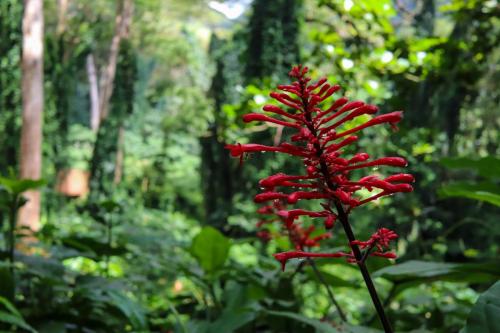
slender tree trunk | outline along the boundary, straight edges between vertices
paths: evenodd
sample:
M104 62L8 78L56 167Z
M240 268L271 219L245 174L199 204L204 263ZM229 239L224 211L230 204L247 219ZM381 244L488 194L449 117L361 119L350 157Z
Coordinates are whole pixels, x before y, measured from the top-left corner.
M90 122L91 128L95 133L98 130L100 121L99 102L99 89L98 84L97 73L93 54L88 54L86 61L86 66L89 84L90 96L90 102L91 106L90 111Z
M44 101L43 92L43 31L44 27L43 16L43 0L24 0L23 30L22 67L22 97L23 101L20 158L20 178L37 179L41 178L42 154L42 117ZM34 231L39 229L40 206L40 191L29 191L24 194L28 201L19 212L18 224L30 227Z
M132 18L133 3L132 0L122 0L117 9L117 13L115 21L115 32L111 42L109 54L109 59L107 64L103 71L101 79L100 100L100 119L102 120L107 117L109 110L109 102L112 94L114 81L116 72L116 68L120 46L121 39L128 36L130 26Z
M115 162L114 179L114 184L119 184L121 181L123 174L124 152L124 145L125 129L123 125L124 124L121 124L118 133L118 138L116 156Z
M66 29L67 17L67 11L69 4L69 0L58 0L58 19L57 30L57 34L60 35L64 33Z

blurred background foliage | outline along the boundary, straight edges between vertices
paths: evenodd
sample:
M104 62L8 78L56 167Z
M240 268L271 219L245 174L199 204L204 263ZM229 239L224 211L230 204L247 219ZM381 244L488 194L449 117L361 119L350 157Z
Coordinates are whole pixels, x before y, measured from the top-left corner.
M318 260L318 266L347 316L348 324L341 322L325 291L308 266L293 262L284 274L270 254L290 247L283 236L264 243L256 237L256 206L252 201L259 179L272 173L298 170L300 164L269 153L246 158L242 166L230 157L223 144L236 142L277 143L289 138L282 128L243 124L240 115L263 107L277 83L288 82L287 73L292 64L303 63L311 68L314 79L323 75L342 86L349 99L361 99L379 106L382 112L405 110L405 118L397 134L381 128L365 131L358 148L374 156L399 155L409 159L409 171L416 176L415 193L391 197L353 213L354 229L361 240L381 225L398 231L397 260L391 263L375 259L368 263L397 332L459 332L481 332L491 324L500 333L500 325L478 315L492 311L484 297L499 303L498 281L500 181L498 133L500 125L500 6L497 0L239 0L215 1L135 0L130 36L121 43L109 116L96 134L90 127L90 106L86 59L91 53L98 69L104 67L114 27L116 3L108 0L69 0L66 30L58 30L58 2L45 0L45 108L44 112L42 228L27 248L17 247L14 272L8 260L9 215L18 200L19 190L35 185L16 181L21 119L20 69L22 0L1 0L0 5L0 201L1 244L0 279L0 330L26 332L377 332L380 328L358 271L344 262ZM89 194L68 197L60 191L61 172L75 169L89 177ZM326 243L331 250L346 243L340 232ZM117 152L123 153L123 163L117 166ZM15 231L22 244L23 229Z

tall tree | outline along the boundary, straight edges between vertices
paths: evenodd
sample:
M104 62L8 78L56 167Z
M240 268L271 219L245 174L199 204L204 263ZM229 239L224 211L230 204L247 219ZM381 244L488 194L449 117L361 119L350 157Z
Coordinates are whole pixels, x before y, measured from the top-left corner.
M133 110L134 92L134 81L136 77L136 59L134 51L128 39L124 39L121 43L116 72L117 83L114 89L111 99L110 108L111 112L102 122L98 131L97 138L91 163L91 199L97 198L101 194L108 196L112 194L114 186L120 182L123 171L123 152L124 122L127 116L131 114ZM114 168L108 168L112 164Z
M43 10L43 0L25 0L24 12L22 26L23 31L22 62L22 119L20 165L20 178L37 179L41 177L42 157L42 117L44 101L43 86L43 31L44 27ZM40 206L40 191L27 191L24 196L28 199L27 203L19 212L19 223L35 230L39 229Z
M98 129L91 165L91 177L90 181L91 195L91 200L102 193L109 195L114 185L120 182L122 173L123 153L122 149L124 134L123 122L126 115L131 112L133 100L133 79L135 75L135 59L131 51L131 46L128 40L133 11L133 0L121 0L118 6L115 21L115 30L111 43L107 63L101 75L100 90L94 91L99 98L99 120L97 126L95 118L91 118L93 130ZM113 174L109 174L105 165L108 161L114 166ZM91 80L92 64L87 63L89 80ZM120 84L114 89L115 76L124 76L118 80ZM95 104L95 96L91 92L91 102ZM109 161L109 156L115 155L115 161ZM95 117L96 110L91 110L91 117ZM110 100L113 105L110 107Z
M119 4L115 21L115 32L111 42L109 53L109 60L102 74L101 80L100 103L100 120L105 119L108 115L109 102L112 95L114 82L116 73L116 69L120 47L120 43L123 38L128 38L130 26L132 20L133 4L133 0L122 0Z
M299 46L298 41L300 21L300 14L302 11L302 0L277 0L273 1L259 0L253 1L253 11L248 24L248 35L245 74L249 80L271 76L279 80L285 77L292 65L297 64L299 60Z
M98 131L100 118L99 113L99 89L98 85L97 72L95 64L93 53L89 53L86 59L86 66L89 85L90 105L90 124L91 128L94 132Z

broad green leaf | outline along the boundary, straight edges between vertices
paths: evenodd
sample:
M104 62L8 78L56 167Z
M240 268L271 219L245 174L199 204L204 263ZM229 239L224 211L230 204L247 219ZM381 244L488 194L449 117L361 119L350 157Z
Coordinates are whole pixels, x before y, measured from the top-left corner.
M211 323L207 321L195 320L190 320L186 325L186 331L189 332L205 333L209 333L209 328L210 330Z
M500 322L499 318L500 310L500 281L498 281L478 298L477 302L473 307L467 320L466 326L464 328L460 333L495 333L500 332Z
M381 333L381 331L367 327L361 326L355 326L343 324L339 324L335 326L329 324L315 319L309 318L303 315L291 312L283 311L275 311L267 310L266 313L272 316L276 316L288 318L305 324L315 328L318 333Z
M459 183L451 183L453 184L445 185L438 190L438 193L441 198L454 197L461 197L481 201L487 202L496 206L500 206L500 193L498 187L491 183L481 183L477 184Z
M242 309L226 308L218 319L214 322L210 324L208 331L210 333L233 332L242 327L256 318L257 314L255 311L250 310L246 309Z
M189 252L196 258L198 262L205 272L212 273L223 267L229 253L230 245L231 247L230 240L223 235L217 230L212 227L204 227L194 238Z
M42 179L37 180L29 179L16 179L10 178L0 177L0 185L4 187L6 190L15 195L18 195L28 190L36 189L45 185L46 181Z
M272 316L276 316L288 318L305 324L310 326L314 328L319 332L324 333L340 333L346 331L341 331L326 323L320 321L316 319L309 318L303 315L291 312L283 311L273 311L269 310L265 312Z
M447 281L458 282L481 283L495 281L500 278L500 265L498 262L478 263L466 263L460 264L418 261L413 260L403 263L383 268L373 273L373 277L382 277L396 284L398 292L410 287L420 284L435 281Z
M446 167L452 169L471 169L478 173L481 176L487 178L500 178L500 158L490 156L479 159L462 158L444 158L439 161Z
M0 311L0 322L16 326L30 332L36 333L37 331L33 329L30 325L26 323L24 319L20 316L19 316L9 313L2 311Z

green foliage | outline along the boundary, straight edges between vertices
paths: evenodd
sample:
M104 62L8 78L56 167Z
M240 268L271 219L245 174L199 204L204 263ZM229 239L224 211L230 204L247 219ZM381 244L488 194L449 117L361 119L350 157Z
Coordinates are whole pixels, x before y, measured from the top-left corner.
M303 323L307 325L315 328L316 332L321 333L336 333L341 332L333 327L327 324L317 320L312 319L296 313L291 312L279 311L268 311L267 313L272 316L278 316L287 318L299 322Z
M399 292L407 288L435 281L447 281L477 283L487 283L491 281L497 281L500 277L500 271L498 262L484 263L477 264L471 263L456 264L450 263L427 262L421 261L411 260L404 263L383 268L377 271L372 275L375 277L382 277L390 281L395 284L395 290Z
M482 158L478 159L464 158L466 157L456 158L444 158L440 160L441 164L450 169L467 169L472 170L479 175L485 178L498 179L500 178L500 159L496 157L492 156Z
M89 127L89 86L85 59L92 54L99 72L107 64L118 2L69 0L65 31L58 32L58 1L45 1L45 87L43 181L16 179L21 120L21 72L22 0L1 0L0 5L0 229L0 330L48 333L97 332L238 332L376 332L379 327L360 276L351 265L340 261L318 260L318 267L347 316L349 324L343 324L311 268L296 260L283 273L271 255L289 246L286 236L265 243L255 238L256 206L251 200L258 178L280 171L295 175L302 166L274 154L245 158L241 167L224 149L225 142L277 143L290 140L287 130L244 124L240 115L274 102L267 96L277 83L286 83L289 66L300 61L312 68L315 80L322 74L349 91L349 99L363 99L380 106L381 112L405 110L400 135L392 136L388 128L359 137L359 147L373 156L399 155L409 159L410 172L416 175L415 192L403 199L397 195L360 210L354 214L356 236L364 240L381 224L399 232L397 265L371 260L368 265L397 332L456 332L467 324L464 332L486 332L497 323L487 316L498 312L497 283L473 305L479 293L499 278L498 252L499 154L499 13L494 1L387 1L301 0L253 1L239 19L230 20L210 8L212 1L136 0L130 36L121 46L110 114L96 134ZM23 242L24 228L14 226L16 210L24 203L21 192L42 187L42 228L32 240L11 252L13 241ZM92 172L91 192L88 197L66 198L55 190L58 173L69 167ZM114 183L120 128L123 128L123 178ZM336 228L324 251L333 251L345 241ZM270 224L268 229L278 234L279 226Z
M298 38L300 31L299 24L302 11L302 0L276 0L271 3L264 0L255 0L252 5L252 15L248 23L248 39L245 60L246 65L245 74L248 80L257 79L262 79L270 75L275 80L286 78L285 73L288 73L292 65L299 63L300 55L299 42Z
M472 184L460 182L456 182L452 184L445 185L440 189L438 193L442 198L455 197L461 197L480 201L487 202L491 204L496 206L500 206L500 193L497 185L487 182L475 184Z
M18 144L20 136L20 121L19 117L21 110L21 43L23 2L19 0L7 0L1 2L0 7L0 112L0 142L2 142L0 149L0 155L4 157L0 162L1 175L10 167L16 165L19 148Z
M490 333L497 332L500 330L500 326L497 317L498 313L500 310L500 282L497 282L482 294L480 296L472 309L464 329L459 332L464 333L481 332Z
M26 323L21 314L12 303L11 303L4 297L0 296L0 303L2 310L0 310L0 323L4 323L18 327L30 332L37 333L31 326Z
M500 159L493 157L487 157L476 160L468 158L445 158L440 161L443 165L450 169L461 169L470 170L488 181L474 182L475 183L460 181L462 182L454 182L444 185L439 189L438 193L442 198L455 197L461 197L486 202L496 206L500 206L500 192L498 188L500 177Z
M41 180L24 179L10 178L0 177L0 185L8 192L13 196L20 196L23 192L36 189L45 185L47 181L40 179Z
M229 239L224 236L217 230L211 227L204 227L194 238L189 252L198 260L198 262L205 272L210 275L216 272L223 267L225 262L226 262L231 244Z

